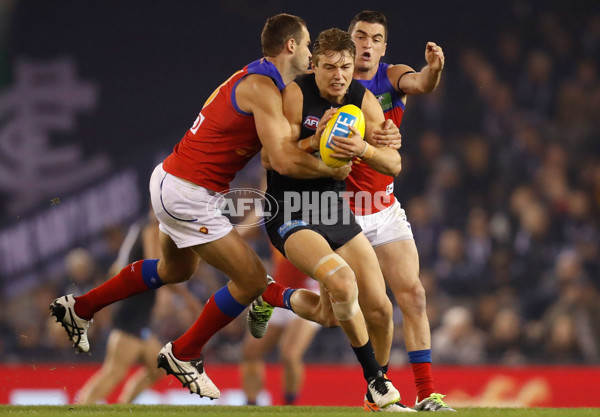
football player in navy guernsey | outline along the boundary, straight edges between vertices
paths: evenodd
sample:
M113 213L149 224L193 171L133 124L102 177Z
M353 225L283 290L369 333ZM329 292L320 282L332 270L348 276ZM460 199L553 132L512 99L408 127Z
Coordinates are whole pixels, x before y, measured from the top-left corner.
M385 293L385 285L374 250L357 225L344 197L345 182L332 179L303 180L290 178L269 169L267 194L283 207L274 215L265 215L266 230L273 245L303 272L319 281L321 298L307 290L286 288L274 282L269 285L261 297L252 304L248 317L259 317L261 307L274 306L291 310L302 317L327 325L338 324L345 333L362 368L368 391L378 410L396 412L415 412L399 402L400 394L385 375L380 363L387 363L393 330L391 302ZM396 176L401 170L401 159L397 150L389 147L374 147L373 133L377 129L383 130L386 122L381 108L374 95L352 78L356 48L349 34L339 29L329 29L321 33L315 43L313 54L313 74L298 78L283 91L283 108L292 128L292 138L298 140L299 147L310 152L315 151L322 129L306 122L321 118L321 126L335 112L334 108L351 104L361 108L365 118L365 142L356 128L348 127L354 134L347 138L335 137L335 158L346 159L360 157L363 162L388 175ZM286 206L294 192L301 199L300 208L295 211ZM251 334L261 338L261 328L249 320ZM368 306L359 300L368 293L377 301ZM263 157L264 164L268 167L269 161Z

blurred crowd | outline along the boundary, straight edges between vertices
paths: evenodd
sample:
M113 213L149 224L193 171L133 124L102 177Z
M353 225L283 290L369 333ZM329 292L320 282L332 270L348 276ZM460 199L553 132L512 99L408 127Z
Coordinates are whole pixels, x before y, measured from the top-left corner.
M448 63L437 92L408 100L403 125L403 170L395 183L395 193L408 215L420 254L421 278L427 293L428 314L431 326L434 363L459 364L600 364L600 131L600 13L573 19L560 13L541 12L525 23L507 25L486 48L468 41L460 48L445 48ZM95 316L90 335L93 356L75 355L61 328L50 321L48 306L57 295L84 292L102 282L118 248L125 226L107 232L106 244L102 251L77 248L65 256L65 275L45 278L42 284L0 305L0 358L6 362L71 361L102 361L105 339L110 330L110 307ZM192 318L174 294L162 291L153 313L153 328L165 341L175 338L191 324ZM322 330L305 357L310 362L353 360L351 351L338 329ZM245 330L243 316L222 331L207 346L212 361L238 362L240 342ZM203 264L188 285L202 302L224 284L225 278ZM401 314L398 309L391 364L406 363ZM259 232L253 242L269 265L265 235ZM444 39L431 39L444 45ZM420 64L405 62L417 68Z
M403 171L395 185L412 225L421 258L421 278L426 287L431 325L434 361L448 363L598 363L600 359L600 226L600 80L598 74L600 51L600 14L570 20L567 14L542 12L526 25L515 24L502 30L487 49L470 47L468 41L458 55L447 59L456 61L435 93L408 102L404 130L414 135L403 140Z

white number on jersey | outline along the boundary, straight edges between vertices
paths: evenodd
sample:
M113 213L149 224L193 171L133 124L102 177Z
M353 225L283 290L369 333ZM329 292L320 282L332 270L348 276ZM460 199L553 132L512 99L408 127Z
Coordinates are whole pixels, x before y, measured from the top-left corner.
M195 134L205 118L202 114L203 113L199 113L199 114L193 125L191 129L190 129L193 134Z

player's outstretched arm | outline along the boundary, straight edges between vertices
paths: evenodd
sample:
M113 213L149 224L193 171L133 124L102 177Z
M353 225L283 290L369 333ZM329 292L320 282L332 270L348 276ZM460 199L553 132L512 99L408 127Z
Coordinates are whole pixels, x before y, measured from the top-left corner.
M397 91L402 91L409 95L415 95L428 93L434 91L439 84L441 78L441 74L445 64L445 58L442 47L433 42L428 42L425 51L426 66L422 68L420 72L415 72L410 66L404 65L394 65L389 67L387 74L391 83Z

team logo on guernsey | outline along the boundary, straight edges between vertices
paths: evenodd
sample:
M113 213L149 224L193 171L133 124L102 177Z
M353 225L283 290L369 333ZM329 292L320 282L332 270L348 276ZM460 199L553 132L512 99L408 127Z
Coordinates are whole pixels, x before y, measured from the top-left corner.
M318 123L320 119L314 116L309 116L311 115L307 116L303 124L306 128L312 130L316 130Z
M394 187L394 183L392 182L386 186L386 195L389 195L393 193Z
M271 198L267 198L266 194L260 190L251 188L235 188L221 193L217 193L210 198L206 207L207 212L210 217L223 224L233 224L239 227L252 227L264 223L264 216L272 217L276 215L279 209L276 201ZM205 233L201 227L200 232ZM204 228L207 234L208 229Z
M393 106L391 94L386 92L386 93L379 95L376 96L376 97L384 112L388 111L388 110L392 109Z

